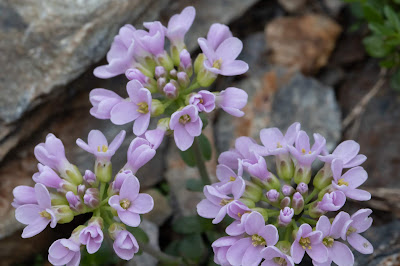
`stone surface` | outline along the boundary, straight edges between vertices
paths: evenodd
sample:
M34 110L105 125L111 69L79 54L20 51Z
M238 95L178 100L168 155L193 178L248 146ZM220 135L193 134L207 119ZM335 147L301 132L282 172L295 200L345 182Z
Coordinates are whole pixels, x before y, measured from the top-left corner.
M330 18L314 14L309 14L304 16L294 17L280 17L268 23L265 30L268 47L271 52L271 60L274 63L301 70L304 73L308 74L317 72L320 68L326 65L330 55L334 48L336 40L341 31L341 27L334 21Z
M154 201L154 207L152 211L148 213L143 215L143 218L148 220L159 226L163 225L166 220L172 215L172 209L167 199L159 190L153 189L142 191L152 196Z
M361 147L361 153L365 154L368 158L363 165L369 175L369 177L365 184L366 186L375 187L400 188L400 184L397 177L400 170L400 155L398 151L400 150L400 124L394 121L400 121L400 101L399 94L392 89L387 82L374 98L367 104L365 110L345 132L345 139L353 139L360 143ZM351 69L348 74L345 82L339 89L339 101L345 117L359 102L364 95L368 93L378 79L379 69L375 60Z

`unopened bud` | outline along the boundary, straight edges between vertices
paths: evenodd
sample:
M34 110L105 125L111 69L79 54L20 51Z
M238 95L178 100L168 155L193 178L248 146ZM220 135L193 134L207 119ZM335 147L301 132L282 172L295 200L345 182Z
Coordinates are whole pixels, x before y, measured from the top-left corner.
M177 77L177 70L176 69L172 69L169 73L169 74L172 79L176 79Z
M296 165L294 176L294 181L297 185L298 184L302 182L307 184L310 182L311 178L311 167L309 166L300 165Z
M198 72L197 76L197 80L199 84L203 87L208 87L216 80L217 76L218 75L204 68L204 65L203 68Z
M83 178L77 166L70 164L65 171L65 175L62 174L62 178L63 177L68 181L76 185L82 184Z
M182 71L186 72L189 77L192 76L193 72L192 61L190 55L190 53L185 49L181 51L180 55L180 59L179 70Z
M298 192L297 192L293 195L292 202L292 206L294 210L295 214L296 215L300 214L303 211L304 207L304 199L302 195Z
M245 204L248 208L254 208L255 206L255 202L249 199L245 198L241 198L238 200Z
M169 83L168 83L164 86L163 91L167 98L172 99L173 99L177 98L178 94L178 90L171 82Z
M273 189L269 190L266 194L267 199L272 202L277 202L279 199L280 194L279 193L276 189Z
M87 189L85 195L83 196L84 204L91 208L95 208L99 205L100 201L99 196L99 190L96 188L91 188Z
M158 56L156 60L158 61L159 65L163 66L166 70L166 71L170 71L170 70L174 69L174 64L171 58L168 54L169 53L165 52Z
M291 201L290 198L291 197L285 197L281 200L280 205L281 209L285 209L283 208L290 206Z
M244 198L247 198L255 202L257 202L261 199L262 195L262 190L260 187L253 183L246 180L246 187L244 192L243 195Z
M294 215L294 210L292 208L286 207L280 211L280 214L278 220L278 224L285 227L286 226L291 222Z
M177 75L177 79L179 84L181 88L185 89L189 85L190 81L189 77L188 76L185 72L178 72Z
M317 189L321 190L328 186L332 183L333 175L329 164L326 163L323 168L320 169L314 178L313 183L314 187L319 188Z
M96 187L98 186L98 181L95 174L91 171L90 170L86 170L84 175L83 178L83 179L89 186Z
M293 187L289 185L285 185L282 187L282 191L283 195L287 196L291 196L295 191Z
M280 178L289 183L293 177L294 173L294 165L289 153L285 153L287 154L283 154L277 155L275 156L277 173Z
M86 186L82 184L80 185L78 185L77 190L77 194L81 197L83 197L84 193L85 195Z
M306 183L302 182L298 184L296 188L296 191L303 195L306 195L308 191L308 185Z
M164 67L162 66L157 66L155 69L155 75L156 79L158 79L162 77L165 78L166 76L166 71Z
M58 192L54 193L51 192L50 194L51 200L51 204L52 206L57 205L67 205L69 204L64 194Z
M80 212L83 211L84 207L82 203L80 198L71 191L70 191L66 193L66 198L68 202L71 209L76 212Z
M166 82L166 78L162 77L163 78L159 78L157 81L157 88L161 91L163 91L164 86L165 88Z

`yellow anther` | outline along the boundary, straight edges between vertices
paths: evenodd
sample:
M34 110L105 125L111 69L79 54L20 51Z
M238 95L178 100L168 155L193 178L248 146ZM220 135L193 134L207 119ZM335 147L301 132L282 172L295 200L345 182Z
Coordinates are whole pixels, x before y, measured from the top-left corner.
M191 121L191 117L187 114L184 115L183 115L179 118L179 122L182 124L186 124L190 122Z
M148 113L149 111L148 104L145 102L141 102L137 104L138 107L137 112L144 114Z
M307 153L311 154L313 152L310 151Z
M127 209L130 207L131 203L128 199L124 199L120 201L120 205L122 208L126 210Z
M212 67L218 69L220 69L222 64L222 59L221 58L219 59L214 61Z
M301 151L304 155L306 152L307 151L303 148Z
M277 142L277 148L282 148L283 146L279 143L281 142Z
M346 233L346 236L348 236L357 231L356 229L350 226Z
M252 238L252 242L253 246L266 246L267 244L265 239L257 234L253 234L251 238Z
M99 146L97 147L97 151L100 152L107 152L108 148L106 145L102 145L101 147Z
M222 199L220 203L221 206L224 206L233 201L232 199Z
M230 179L230 181L235 181L236 179L236 178L231 176Z
M329 248L333 246L334 242L334 239L333 238L328 236L329 237L325 237L322 242L325 246L329 247Z
M310 249L308 250L312 249L311 244L311 242L309 238L308 237L306 238L302 238L299 240L299 244L301 245L304 250L306 249Z
M45 218L49 220L51 219L51 215L46 211L41 211L43 212L39 212L40 216Z
M338 180L338 185L340 186L344 185L348 186L349 185L348 182L344 181L344 178L342 178Z

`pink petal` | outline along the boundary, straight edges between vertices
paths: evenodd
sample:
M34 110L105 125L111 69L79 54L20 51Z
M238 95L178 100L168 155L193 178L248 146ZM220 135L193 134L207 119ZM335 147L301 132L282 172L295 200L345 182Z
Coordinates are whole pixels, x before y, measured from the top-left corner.
M356 167L347 171L342 177L347 182L348 182L350 188L357 188L367 180L368 176L367 172L361 167Z
M208 218L215 218L221 208L221 207L216 205L212 203L207 199L203 199L197 205L197 212L201 217Z
M187 124L185 126L186 131L192 136L198 136L200 135L202 130L202 126L203 124L201 119L200 118L195 121Z
M281 132L278 128L268 128L266 129L262 129L260 132L260 138L263 145L268 149L276 149L278 142L281 146L284 138L283 134Z
M241 239L234 244L228 249L227 256L228 261L233 265L242 265L243 263L242 264L243 257L247 249L252 244L250 236L245 238Z
M125 138L126 133L125 130L122 130L113 140L109 146L109 149L115 151L120 147Z
M194 139L194 137L189 134L183 126L179 124L175 129L174 132L174 139L177 146L180 150L184 151L191 147L193 143Z
M118 216L124 224L125 224L132 227L137 227L140 223L141 222L140 215L136 213L133 213L129 211L118 211Z
M333 244L332 248L329 249L329 257L338 265L353 265L354 263L354 256L349 247L341 242L335 241Z
M317 262L321 263L325 262L328 258L328 251L325 245L321 243L321 244L314 245L313 244L311 249L306 249L307 254L311 257L311 259L316 261Z
M247 63L243 61L239 60L234 60L236 61L231 61L221 65L221 71L220 69L221 75L228 76L233 76L240 75L248 71L249 67Z
M324 237L328 236L330 234L331 224L328 217L324 216L321 216L318 221L316 226L316 230L321 231Z
M261 236L266 240L267 244L267 246L273 246L278 242L279 238L278 230L277 229L274 225L269 224L265 226L257 233Z
M242 260L244 266L245 265L255 265L255 266L259 265L262 259L261 252L261 250L265 247L260 246L254 247L256 246L250 245L246 250Z
M133 132L136 136L140 136L144 134L148 128L150 121L150 111L149 113L142 115L139 116L135 121L133 127Z
M46 187L42 184L36 184L34 188L35 188L35 195L39 206L45 209L47 208L51 208L51 200L49 192Z
M23 237L21 238L29 238L34 236L38 234L44 230L50 222L50 220L42 217L39 217L39 218L31 222L28 226L25 227L21 236Z
M134 202L136 199L138 195L140 187L140 184L138 180L135 176L130 176L125 179L121 187L119 195L120 199L128 199L132 202Z
M142 193L140 193L132 203L131 208L130 206L129 210L136 213L142 214L150 212L153 208L154 207L154 203L153 199L150 195Z
M221 164L220 163L217 167L216 172L217 177L220 181L224 182L228 182L230 179L230 177L232 177L236 178L237 176L235 172L231 169L225 165Z
M238 38L234 37L230 37L223 41L216 50L216 54L218 58L222 59L222 62L227 61L232 61L236 59L242 50L243 48L243 43Z
M372 254L374 249L373 248L372 244L366 239L364 237L357 233L351 233L347 238L348 243L355 249L359 252L363 254Z
M370 192L364 190L358 189L351 189L344 191L344 192L348 198L349 198L360 201L367 201L371 199L371 195Z
M252 235L256 234L265 226L265 222L263 217L260 213L253 211L248 217L245 224L245 230L248 235Z
M111 122L117 125L122 125L130 122L134 120L138 117L140 116L140 114L137 110L137 105L131 102L123 101L123 102L116 104L112 109L110 114L111 118L110 117Z
M16 219L21 223L28 225L40 217L40 215L39 213L44 210L44 209L35 204L28 204L20 206L16 209L15 214Z
M104 135L101 131L97 130L92 130L89 132L88 139L88 144L90 148L94 151L98 149L98 147L102 147L104 145L108 147L108 142Z
M298 242L295 241L292 245L291 247L291 251L290 252L294 262L297 264L301 262L304 256L305 252L305 251Z

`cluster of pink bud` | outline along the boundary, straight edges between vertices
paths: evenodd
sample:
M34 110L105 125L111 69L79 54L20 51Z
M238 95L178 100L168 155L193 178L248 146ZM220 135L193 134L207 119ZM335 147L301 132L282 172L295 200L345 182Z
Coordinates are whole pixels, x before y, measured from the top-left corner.
M339 240L345 241L357 251L364 254L370 254L374 251L371 243L360 235L372 225L371 210L363 208L352 215L342 211L330 220L324 214L340 211L348 198L360 201L370 200L369 192L357 188L365 182L368 176L366 172L360 165L366 160L365 156L359 154L360 146L354 141L344 141L330 154L326 151L325 138L318 134L314 134L314 143L311 147L308 135L300 129L300 123L293 123L284 135L278 128L263 129L260 133L261 145L249 137L239 137L235 143L235 148L221 154L218 160L217 175L219 182L204 187L205 199L198 204L197 209L199 215L206 218L212 218L214 224L219 223L227 215L235 220L225 229L228 236L218 239L212 245L215 254L214 259L215 263L223 265L260 265L292 265L300 263L306 252L311 258L314 265L329 265L333 262L339 265L354 265L354 256L349 247ZM275 156L276 175L269 170L264 156ZM312 178L312 165L318 159L326 164ZM343 173L344 167L350 169Z
M38 172L33 175L33 179L36 183L35 187L19 186L13 190L14 198L12 205L16 208L15 215L18 221L27 225L23 230L22 237L27 238L35 236L44 230L49 223L53 229L57 224L70 223L75 216L86 213L93 213L92 218L84 225L78 226L72 233L70 239L59 239L50 246L48 260L54 265L79 265L81 255L80 248L86 246L88 254L92 254L98 251L106 235L114 241L113 248L117 255L123 259L130 260L139 249L138 243L133 235L127 230L126 226L137 227L140 223L140 215L151 211L154 205L152 197L147 194L139 193L140 185L135 172L155 156L155 149L150 142L142 138L136 138L131 142L128 152L128 160L126 164L113 179L111 159L125 138L125 131L121 131L109 145L105 137L99 130L93 130L89 133L88 144L78 138L77 145L96 156L94 171L86 170L83 176L76 166L72 164L66 159L64 146L62 142L52 134L47 135L45 142L36 146L34 152L38 162Z

